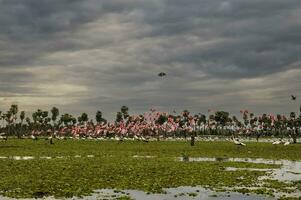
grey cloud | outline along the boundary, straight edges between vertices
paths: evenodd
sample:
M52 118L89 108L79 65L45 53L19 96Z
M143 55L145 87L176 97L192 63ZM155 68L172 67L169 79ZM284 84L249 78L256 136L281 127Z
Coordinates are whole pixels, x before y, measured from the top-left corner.
M229 83L252 78L264 78L295 70L300 69L301 34L300 17L301 4L299 0L255 0L251 1L235 0L144 0L112 0L108 1L96 0L29 0L25 1L9 0L0 0L0 97L11 97L12 101L21 95L34 98L59 97L69 103L63 104L69 112L73 109L78 111L88 109L91 113L94 107L105 107L106 112L111 112L121 105L126 104L133 107L134 111L140 111L150 106L154 105L167 110L173 107L180 109L187 108L206 110L206 107L219 106L234 111L239 103L252 107L268 106L261 102L250 102L250 97L243 96L243 91L255 91L261 94L264 90L245 85L240 88ZM269 93L284 102L284 98L287 94L283 88L278 92L272 87L268 87ZM281 77L286 86L298 90L297 81L292 84L286 84L289 80ZM162 80L156 75L161 71L167 72L168 76ZM280 104L275 99L271 104L270 108ZM262 87L268 86L266 81ZM55 104L55 98L50 101Z

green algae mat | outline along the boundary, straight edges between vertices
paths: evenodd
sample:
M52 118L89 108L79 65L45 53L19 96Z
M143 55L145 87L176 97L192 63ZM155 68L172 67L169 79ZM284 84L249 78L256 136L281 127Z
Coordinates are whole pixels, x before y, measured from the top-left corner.
M297 194L301 189L301 180L283 181L272 179L266 169L276 169L282 167L276 163L260 163L220 161L226 158L259 158L273 160L301 161L301 144L279 146L268 143L247 143L247 146L237 146L228 142L197 142L195 146L190 146L190 142L162 141L145 143L136 141L127 141L123 142L111 141L65 140L55 141L54 145L50 145L47 141L41 140L35 141L27 139L20 140L12 139L0 144L0 195L15 198L27 198L49 196L53 196L57 198L89 195L95 190L104 188L109 189L134 189L152 193L164 192L163 188L173 188L181 186L200 186L218 191L237 191L243 193L256 193L274 197L276 193L285 194L276 198L298 199L298 196L289 197L290 193ZM189 157L217 158L213 161L189 162Z

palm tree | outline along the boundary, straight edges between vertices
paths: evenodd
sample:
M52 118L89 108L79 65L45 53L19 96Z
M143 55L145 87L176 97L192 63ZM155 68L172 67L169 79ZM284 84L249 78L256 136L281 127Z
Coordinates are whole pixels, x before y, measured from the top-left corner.
M10 110L12 114L15 119L17 118L16 115L18 112L18 105L14 104L12 105L11 106Z
M14 104L12 104L10 108L11 116L12 114L11 118L12 117L10 126L12 126L13 130L12 130L14 134L16 130L15 123L17 119L18 107L18 105Z
M97 123L106 122L106 118L105 120L102 116L102 112L98 110L96 113L96 114L95 118Z
M57 118L59 115L59 109L55 107L54 106L51 110L52 115L51 119L53 123L53 132L55 132L56 122Z
M121 112L117 112L116 117L116 122L121 122L123 120L123 116Z
M78 122L80 123L84 123L86 126L86 124L89 119L87 114L86 113L82 113L81 116L78 117Z
M59 123L63 123L64 126L68 126L76 124L76 119L71 115L67 113L66 113L62 115L61 116L59 122Z
M128 110L129 112L129 108L126 106L122 106L121 108L121 112L124 122L127 118L128 120L129 115Z
M25 118L25 111L21 111L20 114L20 121L21 119L20 126L20 131L18 133L18 138L22 137L21 136L23 123Z
M33 129L31 121L32 120L28 117L26 117L25 120L27 124L27 132Z
M292 138L293 138L293 142L296 143L297 143L297 138L299 133L298 126L301 126L299 125L300 119L300 115L299 118L296 118L296 114L295 112L291 112L290 115L289 126L291 130L290 130Z
M222 133L226 124L229 120L229 113L224 111L217 111L215 114L214 118L215 120L218 124L219 125L221 125L222 129Z
M0 120L2 120L2 114L1 116L2 112L1 110L0 113ZM2 127L0 123L0 125L0 130Z
M25 111L21 111L20 113L20 117L21 123L22 124L25 118Z

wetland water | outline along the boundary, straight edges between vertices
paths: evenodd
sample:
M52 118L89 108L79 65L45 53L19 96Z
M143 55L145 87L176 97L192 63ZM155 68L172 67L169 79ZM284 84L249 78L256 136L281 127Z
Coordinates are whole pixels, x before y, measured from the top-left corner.
M242 189L244 188L227 187L223 188L225 192L218 192L203 188L204 187L196 187L184 186L186 187L170 188L164 189L165 193L159 194L151 194L136 190L122 190L122 191L111 189L105 189L97 190L90 196L86 196L82 198L70 198L73 199L85 199L89 200L100 199L114 199L125 196L132 198L130 199L153 200L164 200L179 199L183 200L194 199L208 200L213 199L219 200L224 199L243 199L247 200L276 199L284 195L288 197L301 197L301 193L299 190L291 193L286 193L275 191L274 192L275 197L261 196L249 193L250 194L244 194L233 192L237 189ZM174 159L177 162L239 162L261 164L270 164L279 165L279 168L257 168L225 167L224 171L237 171L241 170L256 171L263 171L267 172L266 175L259 177L259 181L269 179L284 182L301 181L301 161L281 160L276 160L257 158L256 159L250 158L226 158L218 157L214 158L202 157L178 157ZM12 159L20 162L35 159L58 159L75 158L80 159L85 157L87 158L94 159L95 155L75 155L73 156L57 156L53 157L45 156L36 157L30 156L4 156L0 157L0 160ZM153 159L157 156L134 155L133 158L140 159ZM0 197L0 200L9 200L12 198ZM259 189L262 187L258 186L259 187L247 188L251 190ZM56 199L52 197L46 197L42 199Z
M96 190L92 195L79 198L66 198L66 200L88 200L111 199L117 199L121 197L129 197L130 199L141 200L171 200L175 199L180 200L190 200L194 199L203 200L228 200L226 199L233 200L272 200L275 198L271 198L252 194L247 195L234 192L215 192L208 189L205 189L201 187L179 187L177 188L170 188L163 190L167 193L159 194L149 194L142 191L134 190L120 190L106 189ZM0 197L0 200L11 200L11 198L4 197ZM50 200L54 200L54 197L46 197L41 199Z
M273 164L280 165L280 168L271 169L267 169L245 168L239 168L229 167L225 169L231 171L240 170L263 171L271 172L270 173L270 178L281 181L300 181L301 179L301 161L279 160L274 160L258 158L254 159L250 158L217 158L195 157L190 157L186 158L180 157L176 159L180 161L195 162L243 162L247 163L264 164Z

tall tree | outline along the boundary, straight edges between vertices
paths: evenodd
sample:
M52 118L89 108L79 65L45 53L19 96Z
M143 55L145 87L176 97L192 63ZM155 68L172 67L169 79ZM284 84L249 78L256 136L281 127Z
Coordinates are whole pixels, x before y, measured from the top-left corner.
M122 106L121 108L121 112L123 119L124 120L128 119L129 115L129 108L126 106Z
M66 113L62 115L61 114L60 121L59 123L61 124L62 122L64 126L74 125L76 123L76 119L71 115L67 113Z
M12 129L11 133L12 131L14 135L15 132L16 130L15 124L17 119L18 108L18 105L14 104L12 104L10 108L10 111L12 115L11 122L10 126L12 126L11 129L12 127L11 131Z
M23 124L25 117L25 111L21 111L20 114L20 121L21 119L20 126L20 131L18 131L18 138L20 138L23 130Z
M97 123L106 122L106 121L102 116L102 112L98 110L96 113L96 114L95 118Z
M87 113L82 113L78 118L78 122L80 123L84 123L86 126L86 124L89 119Z
M1 116L2 112L1 110L0 113L0 120L3 120L2 115ZM0 123L0 128L1 130L2 126Z
M116 122L121 122L123 120L123 116L121 112L117 112L116 117Z
M51 118L51 119L53 123L53 132L55 132L56 122L57 118L59 115L59 109L55 107L54 106L51 110L52 115Z

